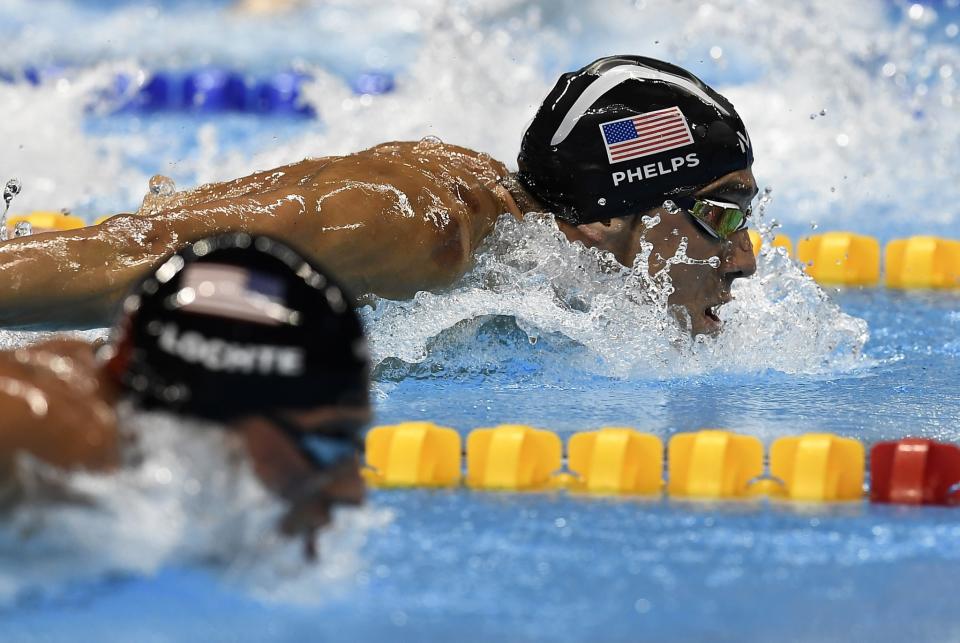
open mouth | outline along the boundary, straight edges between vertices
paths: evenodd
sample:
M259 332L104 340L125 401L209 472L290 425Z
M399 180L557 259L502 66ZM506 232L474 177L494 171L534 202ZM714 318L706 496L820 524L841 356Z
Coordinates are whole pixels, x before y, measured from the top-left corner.
M722 322L716 312L716 308L719 306L711 306L704 309L704 315L707 319L719 324Z

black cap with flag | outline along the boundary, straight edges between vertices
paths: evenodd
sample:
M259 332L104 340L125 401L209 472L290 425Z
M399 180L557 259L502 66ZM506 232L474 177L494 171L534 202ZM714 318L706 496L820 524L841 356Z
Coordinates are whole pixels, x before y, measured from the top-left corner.
M361 323L344 291L321 268L287 246L268 237L237 233L202 239L169 257L127 297L111 345L107 371L145 407L157 407L218 421L279 410L303 410L332 405L362 407L368 405L369 361Z
M747 131L731 103L693 75L680 67L645 57L624 55L603 58L577 71L563 75L541 105L535 117L523 136L518 162L518 180L531 193L563 219L578 224L634 214L660 205L665 200L688 195L726 174L751 166L754 155Z

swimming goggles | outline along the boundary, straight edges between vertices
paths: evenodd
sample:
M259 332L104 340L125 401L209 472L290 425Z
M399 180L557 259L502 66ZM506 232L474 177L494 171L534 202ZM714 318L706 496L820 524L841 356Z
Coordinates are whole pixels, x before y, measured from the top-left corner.
M736 204L709 199L702 199L686 198L678 200L678 205L690 214L697 223L711 236L720 240L726 240L733 234L747 227L747 220L751 213L750 206L744 211Z
M358 439L351 435L337 433L303 430L279 414L270 414L269 418L280 431L290 440L292 444L303 457L317 469L322 470L330 469L344 462L355 460L357 455L360 451L360 445Z

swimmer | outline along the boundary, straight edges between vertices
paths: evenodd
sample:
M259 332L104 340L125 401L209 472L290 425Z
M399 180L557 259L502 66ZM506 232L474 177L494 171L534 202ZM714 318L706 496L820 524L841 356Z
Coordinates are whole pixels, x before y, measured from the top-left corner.
M279 529L287 535L305 535L308 548L313 546L312 533L329 522L332 504L361 504L365 489L359 473L359 439L370 418L367 350L360 323L344 292L325 273L287 247L269 238L237 233L200 240L168 258L124 300L123 311L110 340L96 352L91 344L77 340L54 339L0 355L0 480L15 491L17 459L23 453L60 468L108 472L124 465L135 449L118 423L117 403L124 399L140 410L158 409L211 422L232 434L245 446L252 468L263 484L289 504Z
M231 231L271 235L307 254L335 273L350 292L399 299L449 287L469 269L475 251L501 215L538 211L555 213L560 230L570 239L611 253L625 266L632 265L645 230L644 217L660 215L661 223L644 234L653 247L649 271L659 271L686 237L688 257L704 260L717 256L719 264L674 265L670 272L674 289L669 301L694 334L715 334L721 327L717 309L731 299L730 283L755 272L755 260L745 226L757 188L752 172L753 152L750 139L732 104L689 72L667 63L636 56L605 57L575 72L564 74L543 102L522 138L516 174L485 154L433 140L387 143L347 156L310 159L227 182L204 185L192 191L150 194L137 214L117 214L100 225L72 231L41 234L0 243L0 325L11 327L72 327L104 325L130 285L190 239ZM664 209L666 199L679 207Z

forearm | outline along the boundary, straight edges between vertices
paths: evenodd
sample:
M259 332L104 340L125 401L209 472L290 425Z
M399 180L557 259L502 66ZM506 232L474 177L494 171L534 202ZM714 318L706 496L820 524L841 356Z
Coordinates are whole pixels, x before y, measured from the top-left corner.
M271 234L279 217L303 212L303 199L294 194L282 193L211 202L146 216L117 215L100 225L65 232L47 233L11 240L0 244L0 326L13 327L73 328L109 325L116 306L129 289L163 258L192 241L214 234L232 231Z
M131 216L117 216L107 224L64 232L47 233L16 239L0 244L0 326L28 327L43 323L44 328L107 325L114 306L131 284L162 256L167 248L157 244L141 245L138 241L151 233L152 227L150 220L138 220Z

